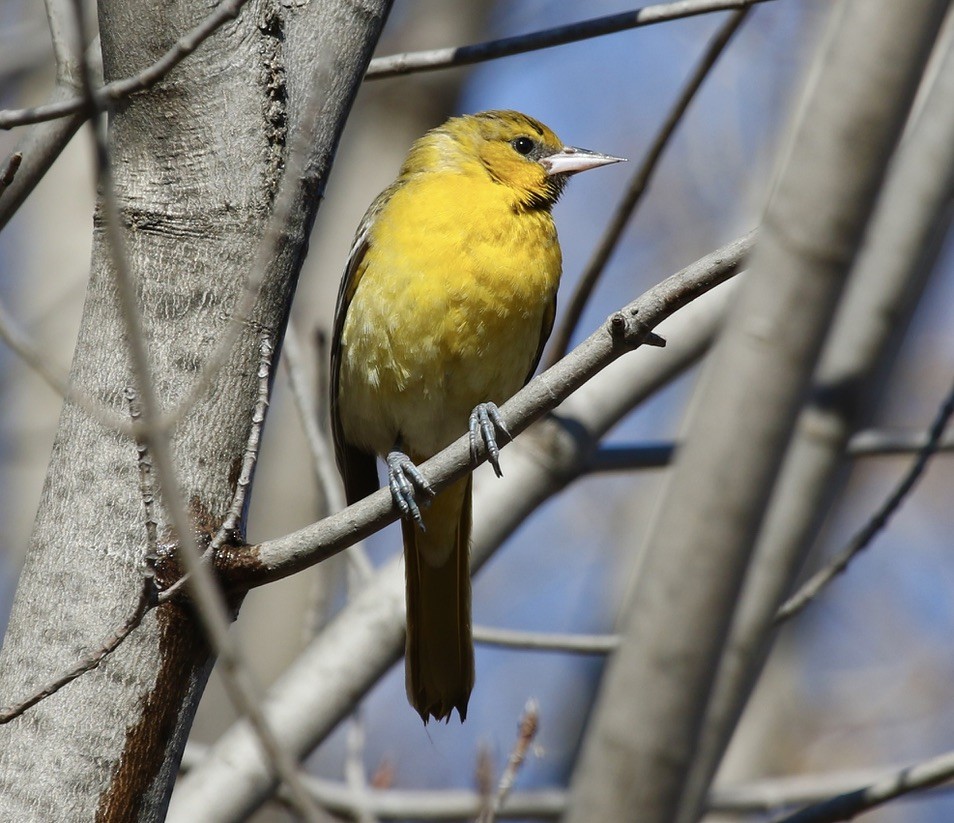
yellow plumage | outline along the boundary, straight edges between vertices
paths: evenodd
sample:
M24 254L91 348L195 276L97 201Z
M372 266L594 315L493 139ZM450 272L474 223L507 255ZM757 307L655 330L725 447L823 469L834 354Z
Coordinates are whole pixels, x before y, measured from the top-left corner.
M550 210L570 173L617 160L564 146L549 128L517 112L489 112L450 120L414 144L397 180L374 202L359 230L339 297L333 349L332 407L336 450L350 503L377 487L373 456L403 452L415 463L428 458L467 431L470 414L480 403L502 404L526 382L535 366L552 324L561 269L560 249ZM402 521L408 580L407 680L409 699L423 717L446 718L455 707L463 719L473 681L469 579L470 477L439 494L419 516ZM411 478L389 462L392 481Z

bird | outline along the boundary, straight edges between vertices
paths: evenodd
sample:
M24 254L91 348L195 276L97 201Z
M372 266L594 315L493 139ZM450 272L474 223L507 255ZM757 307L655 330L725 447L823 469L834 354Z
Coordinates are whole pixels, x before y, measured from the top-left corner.
M496 474L500 476L498 433L510 439L498 408L533 376L553 324L562 258L552 211L571 174L618 162L620 158L563 144L551 129L530 116L511 110L497 110L453 117L413 143L395 181L372 202L356 233L338 293L331 347L331 418L336 458L349 505L378 490L377 456L385 461L391 494L401 516L406 578L407 625L405 659L407 698L424 722L449 720L455 708L463 723L475 677L471 619L470 545L472 480L470 474L436 494L416 466L468 432L475 461L482 442Z

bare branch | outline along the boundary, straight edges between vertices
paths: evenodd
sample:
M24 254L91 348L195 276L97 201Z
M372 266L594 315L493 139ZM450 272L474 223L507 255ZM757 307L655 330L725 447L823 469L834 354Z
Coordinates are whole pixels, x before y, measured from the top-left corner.
M213 553L228 539L239 539L247 495L252 479L261 444L261 433L269 402L270 379L274 344L268 334L263 333L260 338L260 359L257 375L259 382L259 390L252 417L248 440L244 451L243 460L232 503L219 531L208 547Z
M472 64L561 45L663 22L714 12L744 8L768 0L679 0L673 2L649 6L635 10L535 32L466 46L445 48L380 57L371 61L365 79L372 80L416 72L428 71Z
M829 564L814 575L778 609L775 619L776 625L786 621L797 615L838 575L846 570L850 562L867 547L879 532L885 528L890 519L914 488L936 452L945 429L954 411L954 386L941 406L929 432L928 440L921 449L908 471L870 519L851 539Z
M879 767L857 770L789 775L715 786L710 792L706 806L707 812L718 814L762 814L799 804L829 802L834 794L852 793L858 785L888 785L898 780L900 774L906 773L910 776L912 770L899 767ZM480 792L461 790L424 790L378 789L369 793L370 811L382 820L429 820L472 819L481 813L483 799ZM566 792L559 788L512 793L497 818L551 819L560 817L566 810ZM340 782L316 777L307 777L306 786L317 802L331 813L351 817L356 814L357 800L348 787ZM206 757L210 749L189 742L182 760L182 771L188 771ZM914 768L918 773L932 763L938 764L937 770L946 772L945 761L953 755L944 755ZM917 788L922 791L950 788L941 782ZM827 819L798 822L801 823L830 823Z
M480 644L520 650L547 651L589 655L603 655L613 652L617 647L620 639L615 635L592 635L533 632L497 628L475 625L473 629L474 641Z
M72 0L45 0L44 4L56 68L56 80L58 88L68 87L74 95L79 88L81 67L77 58L79 52L85 48L85 32L77 28L77 20L72 8ZM83 98L79 96L78 100L82 102Z
M371 809L371 797L364 765L364 754L365 738L363 720L359 707L352 714L348 728L346 747L346 756L344 768L345 776L348 786L356 800L355 813L355 820L359 823L376 823L377 818Z
M519 723L517 738L499 782L497 791L494 797L493 802L487 809L486 814L482 814L478 823L493 823L503 807L513 788L517 774L524 762L539 729L539 708L537 702L531 699L527 703Z
M292 395L311 453L313 466L324 503L323 516L345 508L346 501L325 431L316 397L324 396L324 392L311 390L305 377L304 358L297 333L292 321L289 320L284 340L284 361L288 374ZM357 542L348 552L346 556L352 570L361 581L368 579L373 572L373 566L363 545ZM319 375L324 374L326 362L324 352L320 350L318 360Z
M311 453L313 467L328 513L339 510L345 506L345 499L338 474L334 466L334 460L325 435L317 402L318 390L311 386L306 376L305 358L298 333L293 321L289 320L284 339L283 356L296 409ZM319 370L324 368L324 357L319 357Z
M139 599L133 611L127 619L97 647L82 658L72 667L53 679L43 687L28 698L18 703L0 709L0 725L8 723L85 673L97 668L140 624L146 613L155 602L155 581L150 575L144 579Z
M850 820L859 814L909 793L927 789L954 778L954 753L948 753L904 769L870 786L837 796L794 813L775 818L774 823L832 823Z
M170 72L174 67L193 52L224 23L235 18L247 0L222 0L202 22L183 36L158 60L134 76L114 81L91 92L92 101L82 96L56 101L37 107L0 111L0 130L52 120L81 112L86 118L94 110L108 109L111 104L129 95L151 88Z
M58 395L65 396L69 393L66 377L51 366L43 353L39 351L26 334L18 328L15 321L4 305L0 302L0 339L48 384Z
M588 380L623 354L638 346L655 325L689 302L738 272L754 240L754 232L731 243L667 279L609 318L606 323L563 360L535 378L500 409L509 431L516 435L571 394ZM262 543L234 558L235 567L220 570L238 587L257 586L288 575L321 561L397 519L398 513L388 489L383 489L339 513L291 534ZM468 436L459 439L419 468L437 492L473 469Z
M601 446L592 454L586 473L593 474L661 468L670 465L679 447L675 440L655 443ZM849 457L858 458L904 455L918 452L924 449L930 438L930 432L910 432L875 429L867 429L856 434L849 440L846 452ZM933 447L936 452L954 451L954 434L941 435Z
M869 457L903 455L916 452L924 448L930 437L929 432L909 432L874 429L869 429L858 433L850 440L847 451L851 457ZM954 434L948 434L941 437L936 446L936 451L954 451Z
M699 89L752 8L747 5L732 14L708 43L704 52L655 136L640 165L631 178L625 192L579 280L570 298L564 315L550 342L547 364L551 365L563 357L569 349L571 340L586 305L596 285L649 184L663 154L680 122Z

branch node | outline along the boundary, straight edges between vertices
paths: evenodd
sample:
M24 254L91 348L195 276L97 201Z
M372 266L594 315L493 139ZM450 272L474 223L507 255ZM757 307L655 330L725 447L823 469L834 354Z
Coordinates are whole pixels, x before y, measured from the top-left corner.
M2 193L13 181L21 163L23 156L22 152L15 152L10 155L2 168L0 168L0 193Z

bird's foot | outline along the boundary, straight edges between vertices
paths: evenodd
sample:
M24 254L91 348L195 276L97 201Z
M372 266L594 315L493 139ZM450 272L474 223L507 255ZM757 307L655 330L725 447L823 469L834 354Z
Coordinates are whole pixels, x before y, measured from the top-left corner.
M411 518L423 530L423 521L417 499L417 491L421 492L429 498L434 494L433 489L414 463L406 454L398 450L393 450L387 456L386 461L388 469L388 480L392 498L404 518Z
M488 459L498 477L502 476L499 461L499 450L496 440L495 428L505 435L508 440L512 439L496 404L492 402L487 402L476 405L469 419L469 436L471 459L476 462L478 455L478 443L482 440L487 452Z

